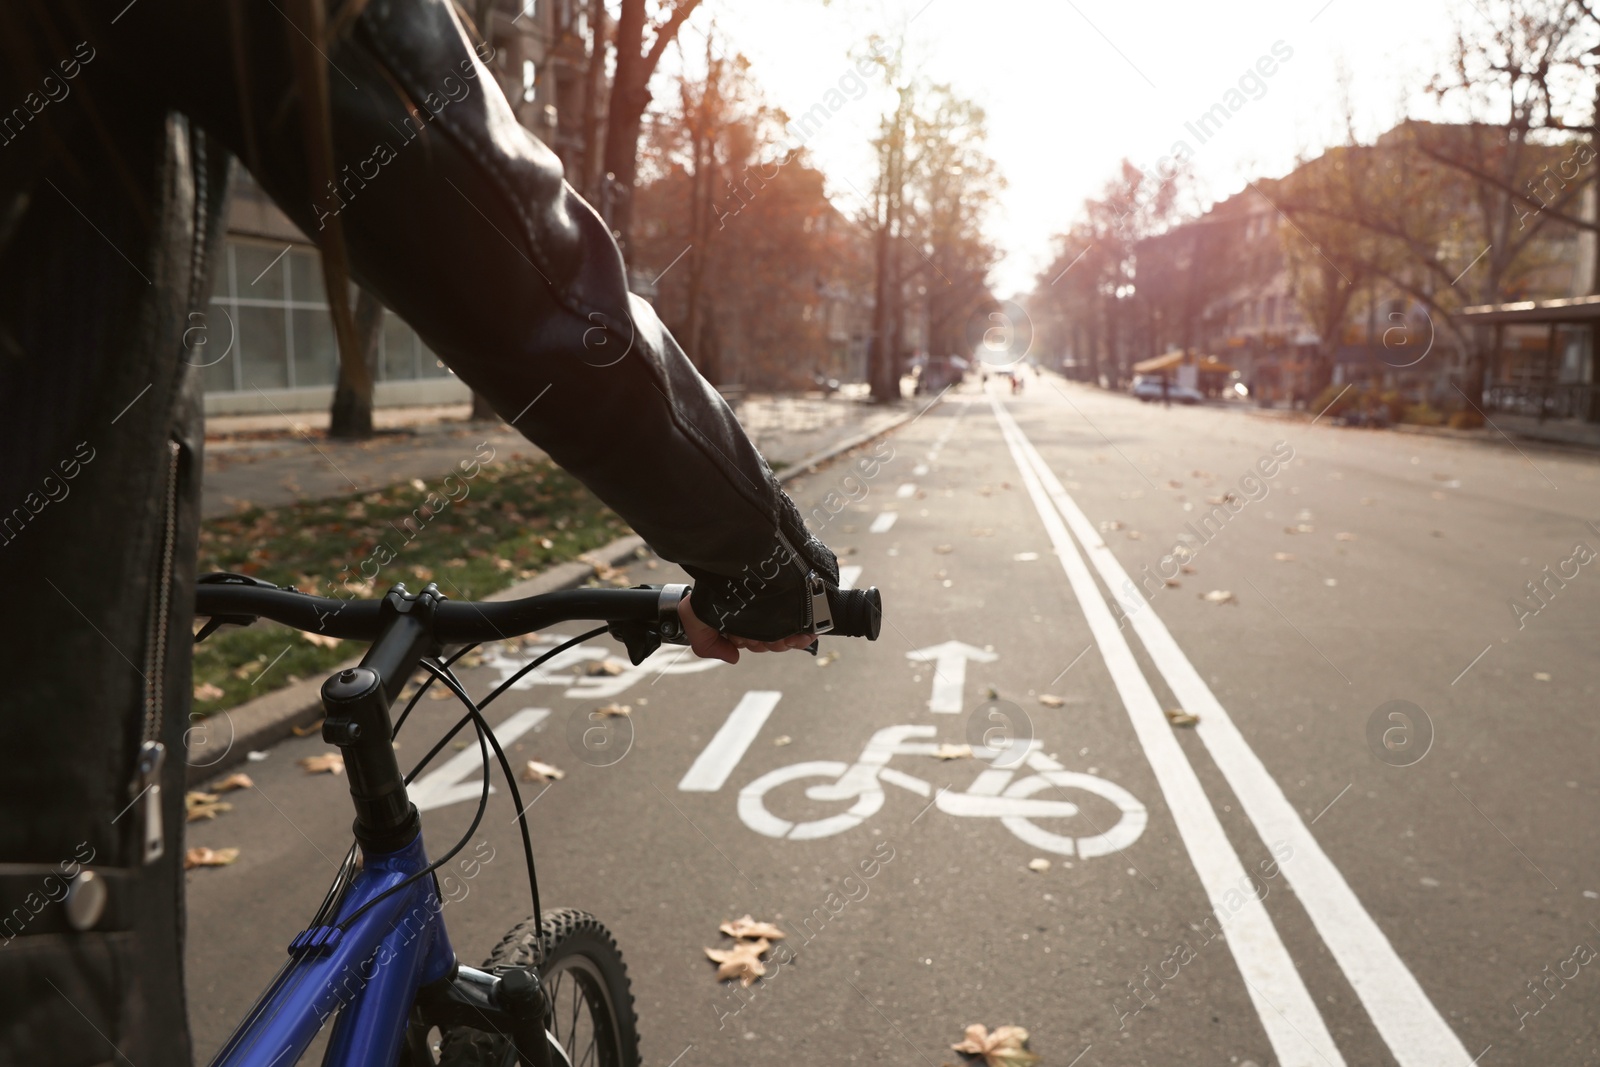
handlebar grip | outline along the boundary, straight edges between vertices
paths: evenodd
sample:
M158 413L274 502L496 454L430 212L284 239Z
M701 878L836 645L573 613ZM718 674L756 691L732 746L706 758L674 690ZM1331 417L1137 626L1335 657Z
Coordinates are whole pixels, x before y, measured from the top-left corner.
M834 627L828 632L828 636L863 637L875 641L879 635L882 617L882 605L881 596L876 586L863 590L847 590L829 589L827 594Z

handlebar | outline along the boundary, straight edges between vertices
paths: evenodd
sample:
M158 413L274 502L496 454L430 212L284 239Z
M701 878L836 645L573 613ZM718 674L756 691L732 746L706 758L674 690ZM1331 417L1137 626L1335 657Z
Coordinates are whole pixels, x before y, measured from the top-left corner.
M678 603L691 589L685 585L643 586L627 589L582 589L555 592L517 600L494 602L450 601L429 586L433 594L431 633L440 645L480 643L520 636L567 621L603 621L635 651L629 637L649 633L655 643L687 643L677 613ZM383 599L341 599L313 596L237 574L220 573L201 576L196 587L196 614L220 622L248 623L265 617L299 630L366 642L375 641L392 615L414 601L400 585ZM829 635L877 639L881 623L881 597L877 590L830 590L826 591L834 623Z

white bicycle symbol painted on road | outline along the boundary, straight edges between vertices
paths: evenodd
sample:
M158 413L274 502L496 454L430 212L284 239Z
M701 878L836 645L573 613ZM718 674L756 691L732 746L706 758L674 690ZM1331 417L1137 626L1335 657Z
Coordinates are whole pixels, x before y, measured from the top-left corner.
M1054 854L1092 858L1124 850L1139 838L1149 819L1144 805L1120 785L1092 775L1069 771L1042 751L1040 741L1030 740L1021 760L1011 747L972 746L973 757L992 761L964 792L935 791L929 782L887 766L894 755L935 755L938 745L910 739L937 737L935 725L896 725L877 730L854 765L836 761L809 761L778 768L755 779L741 790L738 800L739 817L751 829L769 837L793 840L813 840L852 830L877 813L885 803L884 782L928 798L944 813L960 817L995 818L1025 843ZM1078 804L1058 799L1035 799L1034 795L1051 789L1084 791L1107 801L1117 809L1118 819L1107 828L1093 827L1093 835L1073 836L1043 828L1036 820L1072 818L1083 814ZM814 801L854 800L845 812L809 821L790 821L773 814L766 798L774 788L807 778L827 779L806 789L805 796ZM1014 780L1015 772L1002 764L1023 764L1036 773Z

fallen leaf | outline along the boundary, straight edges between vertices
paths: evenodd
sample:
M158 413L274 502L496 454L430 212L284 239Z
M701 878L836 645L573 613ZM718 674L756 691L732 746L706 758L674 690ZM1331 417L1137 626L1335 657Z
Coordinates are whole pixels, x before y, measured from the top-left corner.
M1311 524L1303 523L1297 524L1299 525L1284 528L1284 532L1288 534L1308 534L1314 532L1314 528Z
M1535 672L1534 677L1535 681L1548 682L1552 680L1551 674L1547 672Z
M775 747L781 747L792 743L792 738L788 735L782 735L772 741Z
M1335 539L1338 541L1352 542L1358 539L1354 533L1344 532L1335 533Z
M933 551L938 554L950 554L953 550L953 546L948 544L941 544L934 547Z
M1132 540L1138 540L1142 539L1142 534L1136 530L1130 530L1127 535L1128 538Z
M589 664L585 672L589 676L615 676L621 674L624 669L624 665L614 659L608 658L603 660Z
M1064 698L1050 693L1041 693L1038 697L1039 703L1045 706L1056 708L1064 706L1065 703Z
M224 690L212 683L206 682L194 687L193 696L194 701L209 701L217 699L224 695Z
M993 530L988 528L975 528L970 531L970 535L974 537L989 537L993 535Z
M982 1057L985 1067L1028 1067L1041 1061L1039 1056L1027 1050L1028 1033L1024 1028L1013 1026L1000 1026L991 1034L984 1025L974 1023L965 1028L965 1040L951 1046L952 1050L974 1056Z
M1103 532L1108 532L1120 530L1124 528L1124 524L1117 520L1108 520L1100 522L1100 530Z
M317 721L303 726L292 726L291 730L294 735L300 737L308 736L320 732L323 719L318 719Z
M941 743L932 755L935 759L950 760L961 758L972 758L972 747L966 743L958 745L946 743Z
M1182 488L1182 482L1177 480L1169 479L1167 485L1169 488L1174 489Z
M1028 552L1014 553L1013 560L1017 562L1027 562L1036 561L1039 557L1038 552Z
M1183 565L1181 568L1181 572L1185 574L1192 575L1198 573L1196 568L1191 565Z
M836 649L818 655L814 661L816 666L821 667L826 667L839 658L839 653Z
M1220 605L1229 603L1236 604L1238 603L1237 597L1230 591L1224 590L1213 590L1202 595L1202 599L1208 602Z
M238 789L254 788L253 780L246 774L242 772L236 772L216 783L213 788L218 794Z
M738 979L743 987L747 987L766 974L766 967L760 957L771 945L766 939L751 941L738 941L732 949L715 949L707 947L704 951L709 959L718 964L717 980Z
M213 849L204 847L195 847L187 850L184 859L185 870L201 867L225 866L233 863L238 857L240 849L236 848Z
M232 810L233 804L218 800L215 794L191 792L185 794L186 821L193 822L203 819L214 820L218 814Z
M341 644L342 639L326 635L301 631L300 636L306 641L318 647L329 648L334 648Z
M1050 860L1041 857L1031 860L1027 865L1029 870L1036 872L1041 872L1048 871L1052 865Z
M1173 578L1167 578L1163 580L1165 587L1172 588L1176 588L1181 587L1181 581Z
M1278 562L1294 562L1296 558L1293 554L1285 552L1274 552L1273 559Z
M524 780L536 782L543 782L551 780L562 780L565 776L565 772L553 766L538 760L530 759L527 763L522 776Z
M785 932L771 923L755 920L749 913L741 918L730 922L725 921L719 927L720 931L737 939L763 939L780 940L786 937Z
M596 710L593 714L603 717L620 717L631 716L632 706L613 703L604 706Z
M1168 709L1165 713L1168 720L1173 726L1194 726L1199 720L1199 716L1186 712L1181 709Z
M335 751L320 755L302 758L298 762L308 774L325 773L339 775L344 773L344 758L340 752Z

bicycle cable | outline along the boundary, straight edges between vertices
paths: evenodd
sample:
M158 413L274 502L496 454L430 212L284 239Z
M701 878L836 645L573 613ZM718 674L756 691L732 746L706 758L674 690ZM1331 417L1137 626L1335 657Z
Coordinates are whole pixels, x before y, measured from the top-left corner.
M488 807L490 781L487 739L493 736L469 696L450 672L441 669L438 676L470 710L470 715L477 731L484 774L483 788L475 816L464 834L450 850L423 868L368 900L335 925L346 932L357 918L386 898L410 886L425 876L431 875L460 852L474 835ZM434 665L429 669L440 669Z
M399 731L423 694L436 679L431 674L412 695L399 717L395 722L392 729L391 739L397 738ZM451 666L467 654L478 647L478 643L474 642L460 649L443 662L446 667Z

